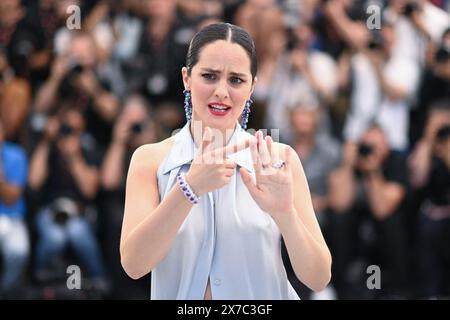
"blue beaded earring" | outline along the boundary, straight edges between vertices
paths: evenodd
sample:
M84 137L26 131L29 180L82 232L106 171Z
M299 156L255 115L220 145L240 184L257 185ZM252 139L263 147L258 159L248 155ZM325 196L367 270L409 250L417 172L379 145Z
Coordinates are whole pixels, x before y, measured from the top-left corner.
M250 98L249 100L246 101L244 109L242 115L242 121L241 125L243 129L246 129L247 127L248 118L250 113L250 108L253 102Z
M192 109L191 94L190 90L187 90L187 89L183 91L183 93L185 97L184 101L184 105L186 116L187 121L190 121L192 118Z

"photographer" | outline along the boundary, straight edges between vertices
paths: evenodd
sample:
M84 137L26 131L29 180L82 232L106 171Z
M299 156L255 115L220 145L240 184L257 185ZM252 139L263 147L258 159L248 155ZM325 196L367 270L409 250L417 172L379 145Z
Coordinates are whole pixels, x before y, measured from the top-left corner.
M36 60L36 56L40 39L36 35L32 27L27 22L25 18L26 9L20 0L5 0L0 2L0 45L6 49L9 62L16 75L22 78L29 79L30 73L33 66L33 61Z
M35 108L35 112L47 114L55 109L58 105L59 99L71 99L76 102L77 106L83 113L86 118L86 130L93 135L99 144L106 147L110 142L111 136L112 124L117 115L119 108L118 99L109 89L107 83L102 82L98 74L98 54L94 40L90 34L84 33L76 33L71 40L71 42L65 53L55 58L49 78L36 93Z
M418 142L409 159L409 166L411 183L422 197L419 220L418 253L418 260L420 280L420 293L422 297L427 298L444 297L450 295L450 279L447 274L450 267L450 251L448 247L450 231L450 100L444 100L433 105L430 112L423 137Z
M180 70L183 65L189 42L189 37L195 33L195 24L188 23L181 15L181 11L177 9L177 1L172 0L160 1L146 0L142 2L141 13L143 17L144 25L137 44L137 51L128 59L123 64L124 71L128 84L129 91L139 92L144 95L154 103L156 108L162 103L167 101L174 102L183 90L183 85L178 76Z
M141 145L155 142L156 138L155 125L149 114L149 107L143 97L136 95L132 95L126 101L122 112L119 116L113 130L113 138L112 142L107 150L101 169L101 184L103 188L102 199L102 210L105 214L104 223L106 242L105 252L115 291L112 292L114 298L131 299L129 298L145 299L149 281L147 277L139 281L142 286L138 286L129 279L123 271L120 261L120 257L118 249L120 241L120 233L122 225L127 171L132 155L136 148Z
M96 197L99 186L99 176L98 169L100 160L96 156L95 145L91 144L84 133L85 121L80 110L72 108L68 104L61 107L56 116L49 121L45 134L32 155L30 167L29 184L31 191L41 191L41 208L37 211L36 220L38 236L35 265L37 278L41 277L51 260L61 255L64 249L69 245L90 278L98 283L103 284L105 274L101 254L89 216L92 211L92 200Z
M437 101L450 97L450 27L445 30L442 36L441 41L437 44L436 48L432 48L429 53L428 63L424 71L418 96L418 105L411 115L411 133L413 142L415 142L422 137L430 107Z
M396 52L412 58L423 66L424 55L428 45L432 45L439 42L443 32L447 28L450 23L450 14L434 5L431 1L423 0L395 0L388 3L385 14L393 19L395 26L396 32L399 36L398 44L396 48Z
M447 12L437 7L429 1L423 0L401 0L383 1L377 2L364 0L358 1L334 0L323 1L322 9L325 16L339 36L343 40L352 48L358 51L364 51L371 39L370 31L368 27L368 22L372 23L381 18L387 18L393 23L395 32L399 38L394 49L395 54L399 54L406 58L411 59L416 63L422 64L426 47L429 42L438 42L441 35L450 22L450 17ZM358 6L359 15L352 14ZM377 6L379 11L372 11ZM381 16L373 16L379 12ZM388 6L383 7L383 2ZM367 10L370 6L372 10Z
M30 83L26 80L17 76L14 71L11 65L5 49L0 44L0 116L3 121L3 133L6 140L24 145L26 145L27 140L25 132L26 132L25 123L30 107L29 107L31 99L31 88Z
M328 240L329 226L329 217L328 213L329 201L329 189L327 183L330 172L339 164L341 146L330 136L319 134L318 129L320 121L320 107L316 98L312 95L302 94L289 105L290 119L290 124L294 133L293 139L291 144L301 160L310 189L313 207L320 226L323 231L326 240ZM330 286L319 294L314 293L302 284L295 276L291 265L287 256L287 252L283 243L283 252L285 260L286 270L289 278L295 289L303 299L316 299L331 298L335 295L333 290Z
M381 294L390 295L401 295L405 289L406 275L406 255L407 251L402 206L406 191L406 181L405 163L401 154L390 151L383 129L377 126L371 126L364 134L358 144L346 143L344 151L344 158L341 166L331 173L329 181L329 205L331 210L330 221L330 237L333 248L334 274L334 283L340 298L368 297L372 292L365 287L366 267L373 262L383 270L381 281ZM372 247L376 249L373 255L360 257L357 251L368 252L367 247ZM354 268L358 259L364 259L360 270L353 272Z
M101 178L101 182L104 188L108 190L115 189L122 185L124 181L124 162L129 162L132 153L138 146L155 140L155 125L150 117L149 111L149 107L144 97L137 95L131 95L125 102L124 107L115 124L113 131L113 139L106 154L102 168Z
M381 31L373 32L373 38L364 51L353 56L351 62L353 81L350 110L344 128L344 137L346 141L356 142L367 129L373 119L382 127L386 135L390 149L402 152L406 151L409 145L409 139L408 135L410 107L414 93L418 85L420 71L417 64L412 59L393 54L399 37L390 21L385 20Z
M0 281L0 297L14 297L15 290L20 288L20 278L25 268L29 255L29 247L28 232L25 221L26 207L23 193L26 183L28 167L28 161L25 151L21 146L5 141L3 131L3 125L1 120L0 122L0 215L0 262L1 266Z
M318 130L322 132L329 130L327 107L332 103L336 96L337 86L337 66L331 56L316 49L314 43L316 36L311 25L303 22L295 26L286 26L283 22L281 13L276 13L277 11L267 12L268 20L264 19L264 15L260 18L266 21L267 34L260 30L262 39L266 42L263 47L265 51L260 63L261 67L258 72L258 81L253 96L257 104L262 104L261 108L266 108L265 114L270 116L265 116L264 128L280 128L280 140L291 142L294 134L289 126L290 121L287 107L299 92L316 95L319 97L321 108L321 122ZM265 9L269 11L273 9ZM266 35L270 32L270 36Z
M432 76L425 80L430 80L428 95L428 99L436 99L440 97L450 96L450 26L444 33L440 45L437 49L434 54L434 59L431 65L429 66L431 70ZM431 86L437 86L434 88Z

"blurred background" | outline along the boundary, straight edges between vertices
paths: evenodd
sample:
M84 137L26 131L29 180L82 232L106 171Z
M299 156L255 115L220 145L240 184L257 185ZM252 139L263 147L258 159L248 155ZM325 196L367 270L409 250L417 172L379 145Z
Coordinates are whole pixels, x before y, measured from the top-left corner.
M333 256L333 279L323 292L313 293L296 280L284 249L283 253L289 278L302 299L437 299L450 296L450 0L353 1L349 0L85 0L1 0L0 9L0 299L149 299L151 275L136 281L129 279L120 266L119 245L127 168L133 151L141 144L157 142L168 137L185 123L181 73L190 39L202 26L219 21L231 22L245 28L254 38L258 54L258 81L253 97L254 102L248 128L279 128L281 142L289 144L297 151L307 176L316 213ZM70 265L79 265L82 272L81 290L68 290L66 269ZM381 273L380 289L371 290L367 287L368 269L372 265L379 266ZM67 9L71 4L81 8L80 29L67 28L67 21L76 22Z

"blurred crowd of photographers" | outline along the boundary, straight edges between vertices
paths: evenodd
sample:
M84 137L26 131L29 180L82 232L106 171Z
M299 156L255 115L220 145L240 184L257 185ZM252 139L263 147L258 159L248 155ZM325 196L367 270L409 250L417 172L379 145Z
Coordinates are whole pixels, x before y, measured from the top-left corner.
M258 76L248 128L279 128L280 141L291 145L298 153L307 176L315 210L333 257L333 280L324 292L313 293L296 279L284 250L285 265L290 279L302 299L380 299L441 298L450 296L450 82L450 0L219 0L1 0L0 8L0 298L43 299L149 298L151 275L137 281L127 278L120 265L119 244L127 169L133 151L142 144L158 142L168 137L185 123L181 73L190 39L204 25L221 21L237 24L249 31L255 41L258 57ZM82 290L69 290L66 285L68 265L79 265L82 271ZM381 288L373 291L366 287L368 265L378 265L381 271Z

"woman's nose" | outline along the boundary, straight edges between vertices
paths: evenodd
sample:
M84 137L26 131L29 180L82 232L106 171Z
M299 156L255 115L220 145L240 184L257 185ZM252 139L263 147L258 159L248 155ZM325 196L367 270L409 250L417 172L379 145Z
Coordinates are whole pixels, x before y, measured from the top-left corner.
M222 80L218 82L218 83L214 93L217 98L221 101L223 101L229 97L228 91L228 87L226 81Z

